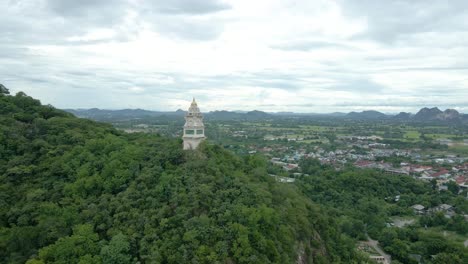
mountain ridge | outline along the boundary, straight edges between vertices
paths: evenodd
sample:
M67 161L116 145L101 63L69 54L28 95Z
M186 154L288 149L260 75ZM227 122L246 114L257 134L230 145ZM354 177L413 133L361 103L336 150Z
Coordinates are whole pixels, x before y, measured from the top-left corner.
M239 111L217 110L202 113L206 119L225 120L236 119L255 120L286 117L327 117L366 120L392 120L422 122L463 122L468 121L468 115L460 113L454 109L447 109L443 111L436 107L431 108L425 107L419 110L415 115L407 112L401 112L395 115L387 114L374 110L366 110L359 112L354 111L347 113L340 112L328 113L306 113L284 112L267 112L258 110L246 111ZM89 109L63 109L66 111L72 113L78 117L89 118L97 120L104 120L116 118L136 118L169 116L181 116L185 115L186 111L179 109L175 111L156 111L140 109L131 109L109 110L94 108Z
M372 110L364 110L366 111L358 112L351 112L346 115L345 116L345 117L353 119L383 119L388 117L387 115L378 111Z
M465 119L468 119L468 115L459 113L457 110L449 108L443 111L442 111L437 107L430 108L426 107L425 107L421 109L413 116L414 121L415 120L420 121L461 121Z

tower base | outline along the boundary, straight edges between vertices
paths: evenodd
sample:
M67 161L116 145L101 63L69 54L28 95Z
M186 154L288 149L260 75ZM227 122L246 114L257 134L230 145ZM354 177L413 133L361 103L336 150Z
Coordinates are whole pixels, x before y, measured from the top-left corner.
M194 138L184 137L183 140L183 149L186 150L193 150L197 149L200 143L204 140L205 140L205 137Z

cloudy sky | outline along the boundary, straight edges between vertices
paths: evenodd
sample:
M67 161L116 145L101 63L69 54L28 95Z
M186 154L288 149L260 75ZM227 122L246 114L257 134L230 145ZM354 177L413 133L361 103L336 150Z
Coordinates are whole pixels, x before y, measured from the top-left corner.
M391 0L336 0L293 1L283 0L232 0L228 1L206 0L1 0L0 8L0 81L13 92L23 91L32 96L61 108L88 108L95 107L108 109L137 108L156 110L174 110L187 107L192 97L197 99L202 110L251 110L311 112L327 112L375 109L386 112L415 111L424 106L435 106L468 112L468 1L464 0Z

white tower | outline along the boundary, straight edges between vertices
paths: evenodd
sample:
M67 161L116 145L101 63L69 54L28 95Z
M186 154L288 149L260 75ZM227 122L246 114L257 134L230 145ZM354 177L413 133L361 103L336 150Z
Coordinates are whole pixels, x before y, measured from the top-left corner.
M186 150L192 149L196 149L200 143L202 141L206 138L204 134L204 130L203 117L197 104L194 98L190 107L185 117L186 122L184 126L183 133L183 149Z

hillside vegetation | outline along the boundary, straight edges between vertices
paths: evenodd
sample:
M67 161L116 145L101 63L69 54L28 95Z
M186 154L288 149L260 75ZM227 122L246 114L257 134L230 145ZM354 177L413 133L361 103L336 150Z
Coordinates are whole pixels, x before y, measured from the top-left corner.
M466 191L462 194L458 194L458 188L456 184L449 184L450 188L445 191L438 191L435 180L430 183L424 182L405 175L389 175L376 170L365 170L349 167L337 172L332 166L320 164L319 160L306 159L301 162L302 171L313 176L302 176L296 180L297 184L310 199L326 208L329 216L334 216L339 225L339 229L351 237L361 240L367 240L368 236L379 241L379 245L392 256L393 263L402 263L415 264L419 263L411 255L417 255L422 259L421 263L438 264L463 264L468 263L468 248L463 245L468 238L468 223L464 217L468 211L468 202L466 198ZM452 205L455 209L456 214L448 218L441 212L419 215L415 214L411 206L417 204L423 205L427 208L433 208L444 203ZM411 220L409 224L397 227L395 219L402 219Z
M367 259L354 251L354 240L340 233L334 220L293 185L276 183L267 173L267 162L257 155L241 158L215 145L203 144L199 150L186 152L181 150L181 141L149 134L124 134L105 124L77 118L68 113L44 105L23 93L12 96L2 89L0 98L0 263L7 263L270 263L362 263Z

